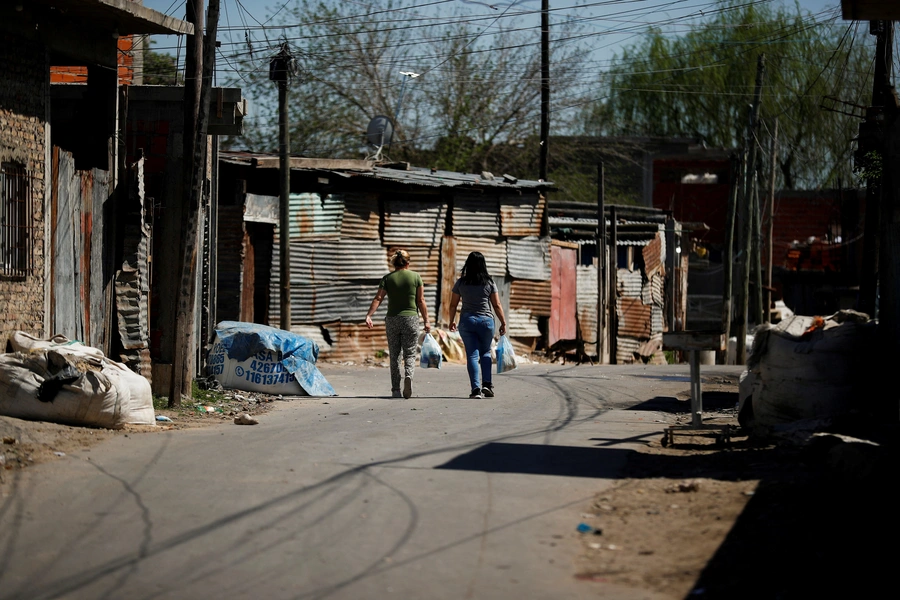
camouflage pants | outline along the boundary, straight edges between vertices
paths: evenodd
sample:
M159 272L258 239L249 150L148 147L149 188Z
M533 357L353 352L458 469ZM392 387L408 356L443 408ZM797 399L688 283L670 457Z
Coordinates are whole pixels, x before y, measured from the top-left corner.
M417 356L417 342L419 326L419 316L389 316L385 318L386 332L389 347L392 390L400 390L404 376L413 377Z

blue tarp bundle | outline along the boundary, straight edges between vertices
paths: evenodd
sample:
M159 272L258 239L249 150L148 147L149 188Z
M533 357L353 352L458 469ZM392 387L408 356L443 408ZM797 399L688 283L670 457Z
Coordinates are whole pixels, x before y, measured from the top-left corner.
M245 360L262 351L277 351L281 357L281 363L287 371L291 373L304 391L311 396L336 396L337 394L315 365L318 357L318 346L314 341L299 335L283 330L263 325L243 322L223 321L216 326L216 333L229 358L239 361Z

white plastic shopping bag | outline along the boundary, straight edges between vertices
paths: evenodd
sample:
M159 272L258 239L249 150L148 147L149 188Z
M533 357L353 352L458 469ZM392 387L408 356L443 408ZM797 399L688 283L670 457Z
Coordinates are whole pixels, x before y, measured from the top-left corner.
M441 368L442 360L442 354L441 349L437 342L430 333L425 333L422 344L420 364L421 368Z
M496 348L497 370L498 374L506 372L517 368L514 350L509 340L506 335L501 335Z

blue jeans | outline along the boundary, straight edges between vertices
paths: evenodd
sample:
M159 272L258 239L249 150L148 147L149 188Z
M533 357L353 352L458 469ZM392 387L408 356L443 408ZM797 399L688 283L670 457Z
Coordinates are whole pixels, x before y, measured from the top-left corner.
M482 381L488 387L491 383L491 368L492 362L490 349L494 331L494 320L492 316L465 314L461 314L458 325L458 329L466 350L467 360L467 369L472 389L482 389Z

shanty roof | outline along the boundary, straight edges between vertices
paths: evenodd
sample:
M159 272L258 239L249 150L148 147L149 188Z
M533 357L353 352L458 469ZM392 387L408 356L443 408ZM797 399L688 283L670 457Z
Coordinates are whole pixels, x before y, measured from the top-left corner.
M93 24L98 29L111 31L116 30L120 34L193 34L193 25L155 10L151 9L131 0L29 0L29 8L43 7L48 10L57 11L61 17Z
M433 187L486 187L510 190L520 190L524 189L541 190L553 189L553 184L549 182L519 179L509 175L496 175L486 172L478 174L456 172L410 166L408 163L397 163L386 165L379 165L372 161L345 159L331 159L290 157L291 171L314 171L330 173L338 177L367 177L407 185ZM279 165L278 155L244 152L220 152L220 160L228 163L242 165L260 169L267 168L277 169Z

